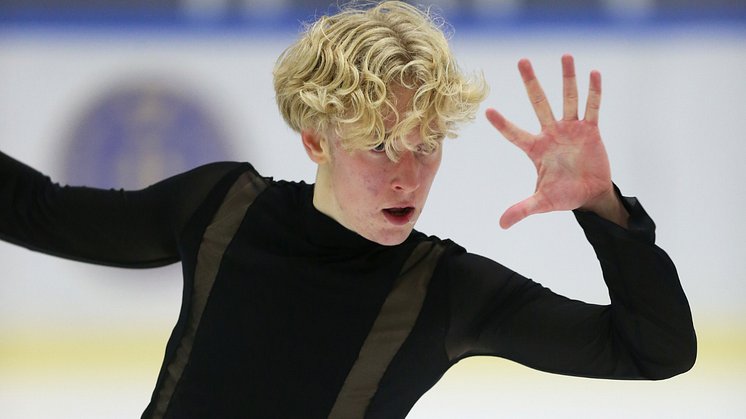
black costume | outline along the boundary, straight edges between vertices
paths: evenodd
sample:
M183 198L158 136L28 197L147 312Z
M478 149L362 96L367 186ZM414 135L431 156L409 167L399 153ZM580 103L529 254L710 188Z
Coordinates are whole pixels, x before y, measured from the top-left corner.
M696 344L689 307L671 260L654 243L654 224L634 198L622 199L630 215L628 231L592 213L574 212L599 258L612 301L610 306L592 305L562 297L490 260L469 253L452 242L413 231L403 244L387 247L370 242L317 211L312 205L313 185L261 178L249 164L219 163L204 166L139 191L130 192L58 186L38 172L0 154L0 238L36 250L76 260L123 267L151 267L182 261L185 282L181 315L169 341L158 382L144 418L403 418L422 394L432 386L452 364L470 355L498 355L544 371L589 377L662 379L686 371L694 363Z

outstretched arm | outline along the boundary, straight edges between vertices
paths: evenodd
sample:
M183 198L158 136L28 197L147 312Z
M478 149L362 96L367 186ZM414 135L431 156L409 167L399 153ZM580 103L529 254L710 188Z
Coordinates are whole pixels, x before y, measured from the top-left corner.
M556 121L546 96L535 75L529 60L523 58L518 65L526 89L542 128L540 134L534 135L518 127L506 119L496 109L487 109L486 116L502 135L525 152L535 165L538 176L535 192L532 196L510 207L501 217L500 224L503 228L508 228L529 215L554 211L579 209L585 211L592 211L626 228L628 215L616 194L611 179L608 158L598 128L598 119L601 96L601 74L597 71L591 72L589 92L584 119L578 120L578 96L573 57L565 54L562 58L563 78L563 119Z
M37 251L76 260L106 265L141 268L165 265L179 261L178 237L188 219L220 179L228 172L239 167L238 163L225 163L208 165L171 178L139 191L107 190L83 187L62 186L53 182L46 176L0 152L0 239Z

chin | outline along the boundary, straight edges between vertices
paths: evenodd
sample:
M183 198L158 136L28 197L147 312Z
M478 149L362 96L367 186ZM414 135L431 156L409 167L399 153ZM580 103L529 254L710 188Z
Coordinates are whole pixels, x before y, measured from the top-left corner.
M398 245L402 243L406 240L406 236L405 238L392 240L391 239L385 240L373 240L377 243L384 246L394 246Z
M397 231L387 232L383 232L371 237L366 237L367 239L384 246L394 246L398 245L402 243L408 238L411 233L413 226L409 226L411 227Z

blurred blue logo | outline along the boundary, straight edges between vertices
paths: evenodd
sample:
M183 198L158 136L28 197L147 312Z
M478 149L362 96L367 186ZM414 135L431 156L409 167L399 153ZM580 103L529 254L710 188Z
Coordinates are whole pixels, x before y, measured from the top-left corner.
M95 102L73 127L65 163L67 184L106 188L140 189L166 178L210 162L227 160L229 157L222 128L202 103L180 90L159 85L146 84L130 85L110 92Z

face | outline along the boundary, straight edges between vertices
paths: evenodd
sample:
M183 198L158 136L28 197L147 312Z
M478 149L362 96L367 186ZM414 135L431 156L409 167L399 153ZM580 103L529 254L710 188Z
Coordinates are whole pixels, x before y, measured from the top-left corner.
M403 147L398 162L391 161L383 150L356 150L351 153L341 147L341 139L334 132L326 138L328 161L320 165L315 189L314 202L315 207L347 228L374 242L385 245L396 245L404 241L411 232L424 207L432 183L440 165L442 146L430 153L418 150L410 151ZM416 150L421 143L418 126L413 131L397 141L406 141ZM397 95L397 107L402 114L412 92L405 89Z

